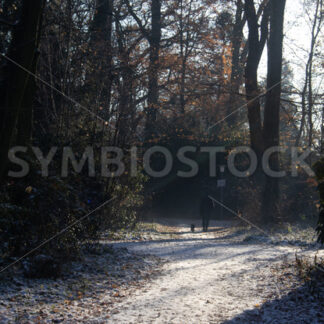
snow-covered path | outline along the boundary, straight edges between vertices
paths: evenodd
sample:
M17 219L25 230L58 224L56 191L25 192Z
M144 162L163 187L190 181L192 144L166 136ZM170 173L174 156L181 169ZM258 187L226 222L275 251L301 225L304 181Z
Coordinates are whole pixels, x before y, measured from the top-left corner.
M253 324L272 323L324 323L324 278L322 273L308 273L306 278L312 277L316 280L301 281L299 271L309 267L296 267L294 247L288 245L287 239L278 232L275 239L278 245L270 244L268 239L259 235L254 231L230 222L213 222L209 233L202 233L199 227L195 233L190 233L188 221L159 219L153 224L139 224L140 228L116 237L125 241L102 240L101 244L91 244L83 249L84 256L82 260L69 263L61 278L54 279L33 279L25 278L19 269L0 280L0 323L82 323L86 324L159 323L193 324L200 323ZM316 251L314 244L306 243L302 252L298 247L299 255L311 257L314 265L314 255L323 260L324 250ZM302 241L289 239L289 243L297 245Z
M259 307L267 300L281 295L271 272L274 262L281 260L284 254L295 254L293 249L258 243L245 243L237 239L237 235L231 232L229 225L213 222L211 230L207 233L202 233L199 228L195 233L190 233L188 224L179 224L170 228L167 238L157 237L152 240L141 242L114 243L118 246L125 246L132 251L157 255L169 261L163 266L162 275L118 304L115 309L110 319L111 323L222 323L235 317L240 322L237 316L249 309L253 310L250 315L255 315L256 324L260 321Z

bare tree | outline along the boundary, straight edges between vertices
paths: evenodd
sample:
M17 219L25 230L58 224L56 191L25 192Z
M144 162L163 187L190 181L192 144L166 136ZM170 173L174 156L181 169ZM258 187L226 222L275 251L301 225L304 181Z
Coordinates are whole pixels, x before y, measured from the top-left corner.
M158 76L159 72L159 56L161 36L161 4L160 0L152 0L151 5L151 28L149 31L142 22L140 18L135 12L130 4L128 0L127 1L127 5L130 13L133 17L137 23L143 35L149 43L150 47L150 52L148 74L148 103L146 109L146 115L145 138L148 139L155 133L156 125L155 126L156 121L158 105L159 95Z
M320 33L322 28L323 20L323 0L316 0L314 12L314 17L312 22L311 35L311 40L310 49L306 65L305 72L305 76L303 89L301 95L302 100L301 102L302 108L300 125L295 144L297 147L300 143L303 133L305 133L306 119L307 117L308 127L308 138L307 142L310 147L313 145L314 125L313 118L315 97L314 99L313 82L314 57L317 44Z

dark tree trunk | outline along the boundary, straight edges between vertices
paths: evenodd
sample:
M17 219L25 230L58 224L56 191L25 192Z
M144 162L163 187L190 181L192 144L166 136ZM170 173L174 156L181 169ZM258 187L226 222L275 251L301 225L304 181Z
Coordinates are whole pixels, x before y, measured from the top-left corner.
M324 104L322 107L322 118L321 133L321 151L320 151L322 155L324 152Z
M29 76L26 86L24 94L18 119L17 130L17 144L24 146L29 144L32 136L33 120L33 108L35 100L36 87L36 83L35 78ZM36 71L36 66L38 58L38 55L35 55L32 67L32 71Z
M152 0L151 9L151 32L149 37L150 49L149 81L148 88L148 105L146 111L146 123L145 138L148 139L152 137L155 132L159 93L158 84L159 57L160 44L161 36L161 5L160 0Z
M235 108L237 101L239 90L243 80L243 71L241 59L241 47L243 39L243 28L246 21L246 17L242 16L244 12L244 6L242 0L237 0L236 9L235 21L231 39L232 47L232 60L231 64L232 68L231 75L231 84L229 102L228 100L227 114L230 114ZM237 118L235 114L232 117L227 119L229 126L235 123Z
M306 117L306 96L308 80L308 69L307 67L306 78L305 83L303 89L301 96L302 96L302 115L299 128L296 139L295 144L295 146L299 146L302 136L305 127Z
M5 82L2 91L1 101L4 107L2 111L0 130L0 154L1 158L0 167L0 179L2 179L6 168L8 151L17 131L16 127L20 112L23 105L26 91L28 87L28 82L32 77L21 68L15 65L11 62L7 62L3 72ZM37 0L33 1L25 0L22 5L22 11L20 21L13 29L11 45L8 53L8 57L29 71L35 74L37 51L41 26L41 19L45 4L45 0ZM23 127L26 125L20 122L19 127ZM30 117L27 127L30 128ZM30 133L30 131L22 133Z
M113 13L113 8L114 0L97 0L96 9L95 14L90 29L90 51L95 50L91 54L91 58L90 65L91 71L88 72L87 77L86 86L92 97L92 102L96 103L96 109L95 113L107 120L109 117L111 98L111 92L113 80L112 73L112 35ZM94 129L96 128L97 120L94 123ZM98 108L103 107L102 111Z
M146 142L153 137L156 132L156 123L159 95L158 73L159 71L159 56L161 37L161 0L151 0L151 30L149 31L144 27L142 23L140 18L136 15L133 9L128 0L126 2L130 13L137 23L144 37L146 38L150 45L150 50L148 74L148 102L147 106L145 110L146 118L146 122L144 134Z
M270 147L279 145L279 114L280 110L281 84L282 69L283 41L283 26L284 20L285 0L272 0L270 3L271 12L270 19L270 35L268 43L268 63L267 86L268 89L273 88L267 92L264 116L264 125L263 136L266 149Z
M242 44L243 36L243 28L245 24L246 18L242 16L244 7L242 1L243 0L238 0L237 5L235 21L232 38L232 64L231 83L234 95L238 92L241 81L240 76L242 75L241 71L240 62L240 49Z
M281 84L283 52L283 30L284 20L285 0L272 0L270 3L270 35L268 43L268 63L267 88L272 90L267 91L264 115L264 125L263 130L264 148L267 149L274 146L279 146L280 105L281 89ZM279 196L279 179L274 177L266 176L266 183L264 193L264 205L263 203L265 220L268 222L272 221L276 213ZM279 153L275 153L270 156L269 164L272 171L279 171Z
M245 11L247 18L249 31L248 40L248 54L245 72L245 81L246 95L248 103L248 117L250 128L250 133L251 147L260 158L264 148L262 136L262 125L261 116L260 99L255 99L259 94L257 72L260 61L268 34L269 6L264 9L261 25L261 37L259 37L259 30L258 19L254 5L254 0L245 0Z
M181 0L180 3L180 15L179 19L180 31L180 54L181 64L180 91L180 113L182 116L185 112L185 87L186 67L186 57L185 50L184 29L184 25L183 18L184 20L183 13L183 1Z
M279 145L280 100L281 92L282 59L283 31L285 0L272 0L268 2L264 8L261 23L261 35L259 40L259 33L258 18L255 9L253 0L245 0L245 11L247 18L249 31L248 46L248 55L245 73L246 93L248 102L248 116L250 127L251 145L259 157L259 163L262 155L265 150L270 147ZM262 127L260 103L259 99L254 99L259 95L257 79L257 71L265 43L268 36L268 32L269 16L270 18L270 35L268 45L268 65L267 88L272 90L267 92L264 116L264 122ZM276 213L279 194L279 187L278 178L266 176L263 198L263 217L265 221L269 222L273 220ZM272 154L270 158L270 168L275 171L279 169L279 158L278 154Z
M124 44L126 43L120 22L116 19L115 23L116 29L117 40L118 48L118 56L120 59L120 77L116 78L116 82L118 87L119 96L118 105L118 115L117 120L116 127L113 139L113 144L122 147L129 141L130 129L131 122L130 117L132 114L133 105L132 104L132 92L134 76L130 63L129 51L126 49Z

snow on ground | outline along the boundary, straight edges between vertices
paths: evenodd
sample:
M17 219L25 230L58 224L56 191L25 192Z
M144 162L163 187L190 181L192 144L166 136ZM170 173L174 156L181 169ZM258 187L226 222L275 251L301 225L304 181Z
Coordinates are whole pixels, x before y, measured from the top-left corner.
M296 304L287 297L288 306L282 311L275 307L276 303L281 306L280 299L286 297L290 291L296 291L298 283L293 287L292 281L289 287L279 287L274 272L274 264L281 264L283 257L294 257L295 249L288 246L282 246L248 240L240 240L238 233L231 230L231 223L213 222L212 227L208 233L203 233L199 227L195 233L190 232L188 223L180 221L169 228L169 232L144 242L133 242L115 243L116 246L123 246L136 253L149 253L169 260L162 269L162 275L157 278L118 305L110 319L112 323L222 323L226 321L230 323L298 323L300 318L305 323L324 323L324 315L319 305L315 300L314 310L308 318L302 318L299 313L296 317ZM313 250L304 253L312 255Z
M147 280L150 280L159 273L160 259L153 256L142 255L138 256L124 249L116 249L105 243L100 245L92 245L84 251L83 261L77 261L67 264L65 270L60 278L56 280L50 279L29 279L24 277L20 271L10 271L3 274L0 281L0 323L36 324L53 323L98 323L98 317L101 323L109 323L110 312L113 306L133 291L146 284Z
M92 251L86 253L83 261L72 263L64 276L58 280L40 279L26 279L20 274L9 273L0 283L0 323L147 323L169 323L184 324L195 323L324 323L323 305L324 287L314 287L313 292L296 276L296 268L293 264L296 250L301 255L313 257L316 252L315 245L302 244L298 237L293 241L281 235L275 239L276 243L272 244L269 239L250 229L246 229L231 221L212 221L209 232L204 234L199 226L194 233L190 233L190 223L200 224L200 221L160 219L154 224L145 224L143 231L129 236L127 240L111 241L104 240ZM303 251L299 246L291 247L289 241L302 245Z

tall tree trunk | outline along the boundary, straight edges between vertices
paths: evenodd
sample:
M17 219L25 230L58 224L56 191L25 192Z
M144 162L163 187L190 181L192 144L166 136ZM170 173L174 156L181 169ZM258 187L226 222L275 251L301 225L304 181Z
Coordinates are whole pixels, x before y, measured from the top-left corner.
M243 75L242 70L242 65L240 52L243 39L243 28L246 21L246 17L242 16L244 12L244 6L242 0L237 0L236 8L235 21L231 39L232 47L232 52L231 67L232 65L231 74L231 80L230 93L227 110L227 114L229 114L235 109L236 99L238 95ZM227 119L229 126L235 123L236 119L236 115L231 116L233 117Z
M19 67L8 61L3 72L5 83L5 87L2 91L1 101L4 105L4 109L2 115L2 122L0 126L0 154L1 158L0 165L0 181L3 177L7 164L7 159L8 151L16 133L17 122L25 96L26 87L30 78L29 74ZM35 62L37 51L41 26L41 18L43 13L45 2L44 0L36 0L34 1L24 0L22 6L22 11L19 23L13 28L12 39L8 53L8 57L19 64L26 69L34 73L36 66ZM21 123L19 127L25 127Z
M306 68L306 73L305 82L301 96L302 96L302 102L301 100L302 106L302 114L300 124L297 135L295 143L295 146L299 146L303 133L305 127L306 119L306 96L308 84L308 68Z
M314 127L313 118L313 108L314 104L313 95L313 62L315 51L317 41L321 30L323 17L323 0L316 0L316 7L314 15L314 20L312 28L311 37L311 45L308 63L308 115L309 131L308 144L310 148L313 143L313 131Z
M17 139L16 141L18 145L24 146L29 144L32 136L33 116L33 107L35 98L36 88L36 83L35 78L29 76L26 86L23 99L22 101L21 108L18 119L17 128ZM38 55L35 55L32 67L32 71L36 71L37 59L38 61Z
M115 22L117 40L118 48L118 55L120 62L120 77L116 78L116 82L118 87L119 96L118 105L118 114L115 132L113 140L113 145L117 145L122 148L127 143L129 143L130 135L131 122L130 118L132 114L133 105L132 94L133 83L134 77L132 69L130 65L130 61L129 52L125 46L126 42L124 36L125 36L121 28L121 25L117 18Z
M158 108L158 100L159 96L158 83L159 59L160 44L161 38L161 5L160 0L152 0L151 9L151 33L149 38L150 48L150 59L149 74L148 97L148 106L146 110L146 123L145 138L148 139L155 133L157 110Z
M321 151L320 151L322 155L324 152L324 105L323 103L322 110L322 117L321 132Z
M180 75L181 73L180 82L180 114L183 115L185 111L185 86L186 66L185 43L184 38L184 27L183 18L184 20L183 13L183 0L180 0L180 19L179 23L180 27L180 50L181 68Z
M270 0L270 35L268 43L268 63L267 88L272 90L267 91L264 115L264 125L263 130L264 148L267 149L274 146L279 146L280 105L281 91L281 84L283 52L283 37L284 13L286 0ZM267 176L264 194L264 205L263 203L265 220L268 222L272 221L275 214L279 196L279 183L278 178ZM275 153L270 156L269 164L272 171L279 171L279 153Z
M148 102L147 106L145 110L146 118L146 122L144 134L146 141L153 137L156 132L156 122L158 105L159 97L159 87L158 83L159 69L159 56L161 37L161 0L151 0L151 30L149 31L144 27L142 23L140 18L136 15L133 9L128 0L126 2L126 3L130 13L137 23L143 35L148 41L150 45L149 67L148 70Z
M258 20L253 0L245 0L245 11L247 18L249 31L248 38L248 54L245 72L245 81L246 95L248 103L247 107L248 109L248 117L250 129L250 135L251 147L260 158L264 148L262 134L262 127L260 103L260 99L255 99L259 94L257 72L262 54L268 34L269 6L267 5L263 13L261 25L261 36L259 39L259 29Z
M316 0L316 5L314 15L314 20L312 25L311 36L311 43L309 55L305 70L305 77L303 90L301 94L302 98L302 115L300 125L295 144L297 146L299 145L304 131L305 130L306 120L307 118L309 128L308 129L308 145L312 147L313 141L313 130L314 126L313 121L313 108L314 104L313 93L313 62L316 45L321 29L323 21L323 0Z
M281 84L283 52L283 28L285 4L286 0L271 0L270 3L271 12L270 17L270 34L268 44L268 62L267 85L268 89L273 88L267 92L264 116L264 121L263 136L266 149L270 147L279 145L279 120L281 89Z
M112 79L112 36L113 10L114 0L97 0L95 14L90 29L90 49L95 50L91 55L90 67L92 71L88 71L86 85L87 83L87 89L90 89L91 101L95 103L96 110L95 113L100 114L103 119L108 119L109 117L111 99ZM95 130L97 123L97 119L94 122L94 130L93 134L95 134ZM102 107L105 108L101 111L98 107Z
M232 65L231 82L231 86L233 90L232 93L237 93L239 89L240 83L241 68L240 67L240 51L242 43L243 37L243 28L246 22L246 18L242 16L244 7L242 1L243 0L237 0L237 6L235 20L232 37Z
M308 89L308 122L309 126L308 141L308 146L311 147L312 147L313 141L313 131L314 127L313 118L313 89L312 82L313 62L313 50L311 54L312 57L309 67Z

